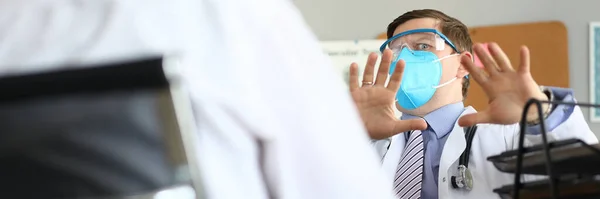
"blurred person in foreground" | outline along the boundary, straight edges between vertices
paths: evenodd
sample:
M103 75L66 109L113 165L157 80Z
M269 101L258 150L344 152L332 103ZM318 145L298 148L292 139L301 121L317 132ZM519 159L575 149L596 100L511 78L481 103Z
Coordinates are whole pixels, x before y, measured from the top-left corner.
M385 181L378 164L376 153L370 148L369 139L349 94L345 91L343 81L335 73L316 40L291 2L284 0L138 0L119 1L115 0L76 0L72 1L54 0L15 0L0 2L0 74L25 74L58 69L66 65L90 65L108 62L125 61L149 56L177 54L181 59L181 68L194 105L199 137L197 144L198 157L208 198L223 199L296 198L300 199L335 198L354 199L393 198L391 186ZM260 140L264 145L266 167L264 177L261 171L259 159L259 147L256 140ZM76 130L85 134L86 128ZM74 113L78 110L64 110Z
M500 197L492 190L513 183L514 175L501 172L486 158L518 147L520 128L519 124L526 102L531 99L571 102L575 101L572 89L539 86L530 74L530 55L527 47L522 47L518 64L514 66L500 47L493 42L487 47L481 44L473 44L466 26L458 20L436 10L425 9L406 12L391 22L387 29L388 40L381 46L382 58L378 71L374 70L377 54L371 54L367 62L361 86L359 82L357 63L352 64L350 70L350 90L371 138L376 140L374 145L382 156L382 165L397 197L402 199L415 198L433 199L438 198L466 198L479 199ZM547 130L549 141L577 138L591 144L599 142L586 122L579 107L567 105L542 105L543 118L538 117L537 106L532 106L527 114L525 145L542 144L540 123L543 119ZM463 105L471 79L479 83L490 101L488 107L480 112ZM485 67L480 68L473 65L473 52L479 57ZM536 180L539 176L525 175L525 180ZM400 119L394 115L395 107L403 114ZM465 137L471 134L472 142ZM474 134L469 133L474 128Z

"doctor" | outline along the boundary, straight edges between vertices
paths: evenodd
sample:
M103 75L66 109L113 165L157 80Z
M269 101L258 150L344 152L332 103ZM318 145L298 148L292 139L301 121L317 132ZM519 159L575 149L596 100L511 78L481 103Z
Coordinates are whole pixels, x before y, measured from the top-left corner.
M383 53L378 72L374 71L377 55L371 54L367 62L361 86L359 86L357 63L352 63L350 70L350 91L371 138L376 140L375 145L382 156L383 167L398 198L471 198L476 199L499 198L492 190L511 183L514 176L498 171L486 158L517 147L520 117L526 101L532 97L541 100L574 101L571 89L540 87L530 75L530 56L527 47L521 47L520 61L516 69L498 44L493 43L486 47L479 44L473 45L466 26L456 19L436 10L425 9L407 12L390 23L387 30L388 40L380 47ZM541 141L537 124L543 119L546 123L550 140L578 138L590 143L598 142L578 107L560 105L556 106L544 105L544 118L537 118L537 109L533 108L528 112L526 145L537 144ZM479 113L471 107L464 107L463 101L467 93L470 80L474 80L481 85L489 99L489 106ZM473 177L473 186L452 179L459 174L459 158L467 146L464 127L475 131L467 165ZM482 61L484 68L478 68L472 63L473 51ZM394 115L394 106L404 114L399 120ZM525 176L525 180L532 180L534 176Z
M384 199L393 198L391 187L385 180L358 114L342 83L331 66L314 36L291 1L273 0L83 0L69 1L9 0L0 2L0 75L31 73L49 70L60 70L62 66L94 64L144 58L153 55L178 55L185 88L189 88L198 130L197 148L198 160L205 183L205 198L218 199L261 199L274 198L297 199ZM104 130L113 132L120 129L145 129L151 122L136 117L120 123L117 129L81 122L79 117L60 117L65 116L80 116L79 109L67 108L56 114L58 118L26 117L21 123L35 124L36 120L47 121L61 121L73 119L76 124L47 129L34 128L45 131L58 129L62 132L73 132L60 137L68 142L83 143L86 150L99 149L109 146L111 152L124 146L102 145L104 139L89 140L90 135L100 135ZM109 98L105 104L116 110L100 106L93 108L101 115L113 113L119 118L148 114L151 110L141 109L136 105L147 101L135 98L121 104ZM86 169L85 176L115 176L103 167L86 164L98 173ZM84 191L109 189L104 186L99 188L87 183L80 183L75 185ZM49 157L78 158L69 150L66 155L60 156L60 151L48 151ZM330 142L344 136L344 142ZM124 154L138 154L130 150ZM1 109L5 114L11 110ZM71 182L60 182L63 186Z

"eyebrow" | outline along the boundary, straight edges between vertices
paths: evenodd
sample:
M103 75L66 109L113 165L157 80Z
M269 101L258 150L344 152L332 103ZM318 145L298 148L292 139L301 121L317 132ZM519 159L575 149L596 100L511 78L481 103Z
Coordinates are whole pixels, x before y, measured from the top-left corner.
M414 40L417 41L421 41L425 40L430 41L432 40L429 38L428 37L428 36L420 35L420 37L418 37ZM433 35L429 36L430 37L433 37Z

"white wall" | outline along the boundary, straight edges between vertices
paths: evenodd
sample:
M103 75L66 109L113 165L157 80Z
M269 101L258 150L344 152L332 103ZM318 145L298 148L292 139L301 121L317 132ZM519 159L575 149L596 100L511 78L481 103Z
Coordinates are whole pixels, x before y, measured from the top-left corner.
M568 27L569 41L570 85L575 91L578 101L589 101L588 25L589 21L600 21L600 0L578 0L574 1L556 0L460 0L446 1L368 0L294 0L309 25L320 40L372 39L386 30L387 24L404 12L415 9L431 8L440 10L462 21L468 26L493 25L512 23L530 22L550 20L560 20ZM600 136L600 123L589 123L593 131ZM586 119L589 115L588 109L583 109Z

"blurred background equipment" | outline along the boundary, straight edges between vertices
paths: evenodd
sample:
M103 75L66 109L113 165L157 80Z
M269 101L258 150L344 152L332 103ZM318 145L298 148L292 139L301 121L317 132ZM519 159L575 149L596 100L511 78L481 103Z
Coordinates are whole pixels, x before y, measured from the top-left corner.
M542 120L540 124L543 144L525 147L525 131L527 127L526 120L526 114L531 106L541 107L541 103L564 104L592 108L599 108L600 104L540 101L532 99L525 106L520 124L520 130L517 149L506 151L488 158L498 170L515 175L513 184L508 184L492 190L504 199L517 199L521 198L532 199L557 199L561 198L578 199L590 199L600 197L600 155L600 144L589 144L579 139L568 139L559 141L549 142L544 122ZM537 175L537 180L525 182L523 178L524 174ZM540 118L543 114L539 110Z
M5 198L64 198L173 198L182 199L203 198L193 151L193 119L189 99L180 85L176 74L163 58L148 58L148 59L86 67L67 67L72 69L0 78L0 127L0 191Z

